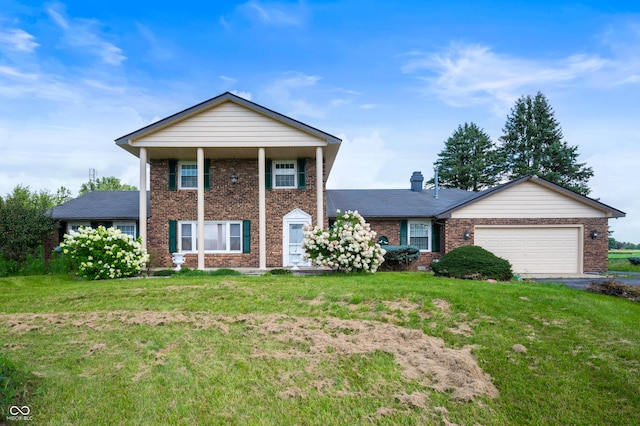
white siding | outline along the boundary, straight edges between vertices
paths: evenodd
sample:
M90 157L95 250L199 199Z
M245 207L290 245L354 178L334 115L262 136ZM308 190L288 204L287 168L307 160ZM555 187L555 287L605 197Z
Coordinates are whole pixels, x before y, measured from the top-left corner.
M496 193L452 213L452 218L569 218L606 217L606 213L563 194L529 181L519 184Z
M137 139L133 144L137 146L175 147L180 146L231 146L253 144L257 146L285 146L289 145L304 146L321 146L326 145L325 141L281 122L231 102L226 102L166 127Z
M545 227L523 226L501 227L483 227L477 226L475 229L474 244L482 247L501 257L510 261L514 272L522 274L537 274L562 276L562 275L582 273L581 227L571 227L551 226Z

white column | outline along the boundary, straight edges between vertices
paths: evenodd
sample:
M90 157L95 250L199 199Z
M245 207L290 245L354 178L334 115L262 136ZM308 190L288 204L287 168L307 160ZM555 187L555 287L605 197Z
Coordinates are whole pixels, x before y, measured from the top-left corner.
M324 193L323 170L323 147L316 147L316 179L317 201L317 225L324 228Z
M146 250L147 246L147 175L146 171L147 159L147 152L146 148L142 147L139 152L139 174L140 172L139 181L139 233L141 240L142 247Z
M266 269L266 199L265 176L265 169L266 165L265 150L264 148L259 148L258 153L259 194L259 269Z
M204 203L204 168L205 164L204 157L204 148L198 148L197 151L197 214L198 230L197 243L198 257L198 269L202 270L205 268L204 245L204 234L205 236L204 228L205 224Z

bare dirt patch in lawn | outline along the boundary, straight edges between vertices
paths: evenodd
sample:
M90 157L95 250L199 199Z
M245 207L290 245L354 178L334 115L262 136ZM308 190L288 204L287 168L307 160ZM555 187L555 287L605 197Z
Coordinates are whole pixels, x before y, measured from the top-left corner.
M222 334L229 334L231 326L241 324L246 330L243 336L256 342L252 356L281 359L301 358L306 360L311 371L319 372L321 362L338 360L357 355L369 355L379 352L393 355L395 362L400 366L403 377L440 392L448 392L454 399L466 401L482 396L496 397L499 393L490 378L478 365L471 353L472 347L466 346L460 349L447 348L442 339L430 336L419 330L406 328L389 322L366 320L349 320L332 317L321 317L315 318L277 314L265 315L245 314L232 316L216 315L199 312L114 311L110 312L73 312L42 314L0 314L0 326L6 327L9 333L22 334L34 332L48 332L52 329L63 327L85 327L95 331L112 330L126 330L126 326L161 326L173 324L183 324L198 329L217 328ZM402 404L417 408L427 403L423 394L398 395ZM406 312L423 311L419 304L402 301L387 306ZM289 386L280 396L286 398L304 397L305 393ZM95 343L83 356L88 357L108 348L103 343ZM444 314L449 315L449 303L442 300L432 301ZM464 322L450 331L467 335L472 331ZM167 351L174 350L172 346L156 354L156 363L163 363ZM144 368L133 377L134 382L150 372ZM278 349L257 343L270 341L279 342ZM328 388L319 376L316 387L318 391Z
M498 393L489 376L481 370L471 353L471 347L467 346L460 349L446 348L442 339L429 336L418 330L408 329L391 324L360 320L345 320L334 318L313 318L272 315L260 317L247 318L248 326L264 338L272 338L281 342L292 344L291 348L285 351L253 351L255 357L300 358L307 359L312 366L317 365L323 360L355 355L371 354L377 351L391 354L402 369L402 374L406 379L414 380L439 392L450 392L453 398L468 401L480 396L496 397Z

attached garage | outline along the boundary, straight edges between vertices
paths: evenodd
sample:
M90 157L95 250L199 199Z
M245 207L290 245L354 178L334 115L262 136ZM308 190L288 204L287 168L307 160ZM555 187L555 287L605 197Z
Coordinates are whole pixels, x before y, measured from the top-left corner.
M475 226L474 231L476 244L511 262L514 272L522 274L582 274L583 257L582 226L575 226Z

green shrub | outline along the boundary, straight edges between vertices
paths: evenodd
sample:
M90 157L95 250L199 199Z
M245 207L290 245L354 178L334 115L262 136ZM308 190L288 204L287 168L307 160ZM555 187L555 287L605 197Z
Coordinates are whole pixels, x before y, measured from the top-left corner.
M148 255L140 243L128 235L115 228L99 226L98 228L81 228L78 232L72 231L66 235L64 241L61 245L63 253L71 258L82 277L89 279L102 279L130 277L140 273L148 260Z
M365 220L357 211L348 211L342 214L337 210L337 217L332 227L326 230L318 226L313 227L307 223L303 229L304 236L302 246L305 251L303 258L309 259L314 266L326 266L341 272L367 272L374 273L383 262L385 250L375 241L376 233L370 229L370 225Z
M432 268L436 275L464 279L485 279L510 280L513 276L511 265L508 261L497 256L479 246L468 245L456 248L443 256L439 261L432 264Z
M384 248L386 252L384 255L384 262L381 269L394 270L404 269L408 266L416 262L420 256L420 252L419 248L415 246L401 245L397 246L389 245L385 245Z

